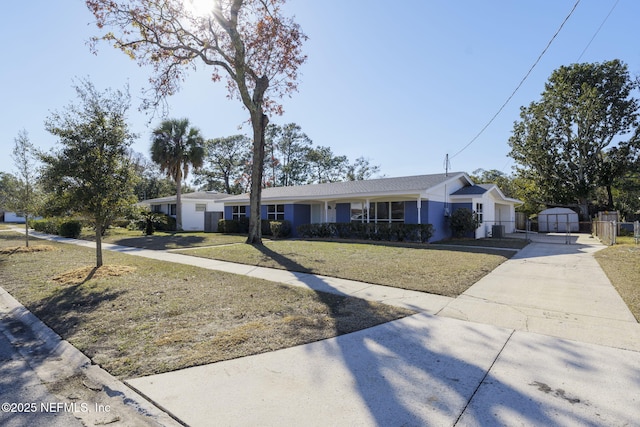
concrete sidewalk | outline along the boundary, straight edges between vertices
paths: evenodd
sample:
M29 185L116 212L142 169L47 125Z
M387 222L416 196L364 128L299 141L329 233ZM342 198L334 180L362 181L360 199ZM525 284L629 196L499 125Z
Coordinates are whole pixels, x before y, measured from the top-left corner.
M347 335L284 350L126 381L130 386L185 423L192 426L229 425L392 425L457 425L461 426L492 425L635 425L640 417L640 328L591 255L602 247L589 240L572 245L531 244L455 299L342 280L207 260L180 254L106 245L105 249L258 277L313 289L357 296L416 309L420 314ZM89 242L73 242L90 246Z

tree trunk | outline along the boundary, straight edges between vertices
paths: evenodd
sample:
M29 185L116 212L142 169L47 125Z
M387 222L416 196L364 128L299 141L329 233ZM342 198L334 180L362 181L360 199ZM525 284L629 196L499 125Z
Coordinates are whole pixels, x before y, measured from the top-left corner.
M608 198L608 209L613 210L614 208L614 204L612 190L612 186L610 185L606 185L606 189Z
M103 227L102 224L96 224L95 230L96 234L96 267L98 268L102 266L103 265L102 248L101 244L102 242L102 231Z
M261 201L262 179L264 163L264 153L265 151L264 138L265 129L268 123L268 117L264 114L261 108L254 113L252 113L251 118L253 130L253 161L251 179L250 204L250 211L248 237L246 243L256 245L262 245L261 232Z
M176 201L176 231L183 231L182 225L182 221L181 190L181 177L177 177L179 178L176 181L177 186Z
M28 222L29 216L25 214L25 246L28 247L29 247L29 229Z

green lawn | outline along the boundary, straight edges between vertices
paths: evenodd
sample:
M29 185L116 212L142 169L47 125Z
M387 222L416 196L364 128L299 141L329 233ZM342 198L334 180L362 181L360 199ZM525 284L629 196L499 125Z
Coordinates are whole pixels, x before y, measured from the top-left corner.
M263 247L247 245L238 245L222 247L211 247L189 250L189 255L266 267L318 274L419 291L454 297L458 296L478 280L514 254L515 252L496 249L443 246L415 245L411 246L320 241L284 240L280 241L267 241Z

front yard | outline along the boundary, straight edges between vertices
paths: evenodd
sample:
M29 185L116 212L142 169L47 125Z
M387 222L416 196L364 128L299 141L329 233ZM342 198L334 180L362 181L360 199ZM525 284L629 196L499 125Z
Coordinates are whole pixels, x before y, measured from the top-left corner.
M53 250L28 253L13 251L0 255L0 281L3 287L60 335L114 375L123 378L154 374L298 345L366 328L412 314L412 311L358 299L310 291L258 279L163 262L108 251L104 252L105 262L118 276L94 274L89 267L95 264L94 250L67 244L46 242ZM197 233L169 233L145 237L121 230L105 237L106 242L159 249L198 246L187 253L295 270L314 272L453 296L463 291L512 253L493 250L394 246L349 243L290 241L267 241L262 251L243 243L244 236ZM23 246L23 235L4 231L0 236L0 248ZM45 244L32 238L31 247Z
M275 350L315 341L366 328L409 315L411 311L354 298L320 293L258 279L105 251L105 265L114 266L113 270L122 276L101 276L102 268L95 273L85 270L75 283L71 280L80 268L95 265L95 250L63 243L43 242L32 238L31 246L51 246L53 250L27 253L12 250L7 254L0 253L0 284L6 290L55 331L116 377L128 378L158 373ZM0 249L23 245L23 235L3 231L0 235Z

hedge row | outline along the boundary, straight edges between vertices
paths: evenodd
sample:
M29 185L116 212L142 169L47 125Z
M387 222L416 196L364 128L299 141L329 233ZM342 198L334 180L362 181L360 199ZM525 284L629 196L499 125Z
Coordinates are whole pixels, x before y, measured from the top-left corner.
M32 220L29 223L30 227L37 231L49 234L61 235L62 237L75 238L79 237L82 229L82 222L78 220L61 218L46 218L48 219Z
M274 238L285 238L290 236L292 231L292 226L289 220L284 220L278 221L274 220L261 220L261 233L265 236L271 236ZM221 219L218 223L218 232L225 233L232 233L247 234L249 227L249 218L242 218L239 220L231 220Z
M432 224L377 223L335 223L307 224L297 227L298 236L306 238L337 238L367 240L390 241L417 242L426 243L432 236L434 231Z

